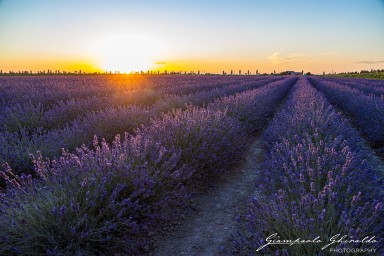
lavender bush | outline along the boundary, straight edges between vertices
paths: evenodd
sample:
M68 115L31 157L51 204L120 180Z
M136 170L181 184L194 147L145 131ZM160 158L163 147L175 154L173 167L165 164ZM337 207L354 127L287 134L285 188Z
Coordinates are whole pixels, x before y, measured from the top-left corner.
M263 108L264 100L256 101L259 95L276 102L268 104L271 113L293 84L293 80L286 80L231 96L207 107L188 106L185 110L178 109L154 119L137 129L131 134L126 133L123 140L117 135L111 145L105 141L93 140L93 149L84 146L71 153L65 150L61 157L55 160L46 159L38 152L33 161L38 179L25 175L15 175L7 164L1 174L7 183L7 190L1 195L0 208L0 254L32 255L93 255L123 253L128 255L141 253L141 249L148 245L148 232L155 230L160 220L170 219L169 212L177 213L177 207L183 207L194 188L194 182L202 177L214 177L239 160L249 140L247 133L249 126L256 125L239 116L241 109L249 108L251 113L256 112L263 115L253 120L261 120L266 113L258 110ZM249 98L254 99L240 104L240 99ZM220 110L224 101L228 107Z
M14 167L17 173L28 173L30 165L29 154L40 150L46 156L51 158L59 155L61 148L72 150L83 144L91 146L92 137L95 135L102 137L109 141L113 140L114 136L119 133L131 132L142 124L148 124L151 118L157 117L163 112L167 112L175 108L182 108L188 103L200 105L213 100L217 98L254 88L260 87L278 79L275 78L252 82L242 83L238 85L231 85L204 91L200 91L184 95L169 95L163 99L158 101L150 107L133 106L112 107L108 107L101 111L87 113L81 118L73 121L61 129L53 129L49 131L39 129L31 133L25 130L18 132L3 132L0 140L5 147L0 149L0 158L1 162L7 162Z
M268 123L269 119L274 112L276 106L276 102L280 102L295 82L296 82L297 78L287 78L286 80L273 82L261 88L244 93L232 95L231 96L218 99L208 105L209 108L216 109L227 109L229 115L237 116L241 122L246 123L247 131L249 135L254 135L264 127Z
M371 143L372 147L377 148L384 147L384 99L373 95L363 95L360 91L338 83L323 81L320 79L311 78L310 81L329 98L330 101L335 104L351 117L353 122L359 129L367 140Z
M335 248L372 248L382 252L383 244L382 236L384 229L382 219L384 214L382 205L383 199L382 187L383 176L369 160L371 154L356 131L348 123L325 99L321 94L311 87L306 78L300 78L287 102L264 133L263 138L267 153L261 168L255 195L250 201L248 214L243 218L247 230L233 241L235 254L248 255L273 254L278 255L327 255L332 254L328 249L321 249L331 237L338 234L347 235L349 239L362 239L366 236L375 236L379 242L371 245L359 243L331 245ZM308 243L297 245L269 245L258 251L260 247L266 244L266 238L274 234L279 235L273 240L313 240L319 236L322 244Z
M383 81L381 84L383 84L381 86L377 84L369 82L369 81L360 81L341 79L327 79L327 81L334 82L346 85L359 90L363 92L367 95L373 94L376 96L380 97L384 97L384 85Z
M340 78L342 77L334 78L324 78L324 77L321 79L325 79L329 81L337 81L337 82L350 84L355 86L362 90L367 90L368 94L369 93L368 89L373 90L379 90L376 92L380 92L383 87L384 89L384 84L383 80L358 78Z
M30 99L26 102L20 102L6 106L0 112L0 131L4 131L15 132L24 129L31 132L38 128L46 130L63 127L61 126L92 111L96 111L104 109L108 107L119 107L132 104L141 105L149 105L169 95L174 95L187 94L199 91L203 91L216 88L219 89L225 86L243 85L247 83L254 83L268 78L242 80L228 79L219 83L211 81L207 79L194 81L192 84L185 84L185 81L177 78L168 79L167 83L162 83L156 87L152 86L150 82L143 84L142 88L137 89L133 89L127 86L121 90L114 92L109 92L107 95L76 98L76 97L66 100L58 100L54 104L48 105L42 103L43 102L33 103ZM39 94L42 93L34 88L36 90L30 92L33 98L35 93ZM13 86L18 88L17 84Z

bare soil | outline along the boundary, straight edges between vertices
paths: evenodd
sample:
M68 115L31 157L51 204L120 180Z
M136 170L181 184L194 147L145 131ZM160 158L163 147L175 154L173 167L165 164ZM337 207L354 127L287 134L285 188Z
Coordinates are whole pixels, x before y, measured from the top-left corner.
M226 245L236 231L240 229L240 224L236 219L240 214L244 213L249 198L255 190L255 186L254 181L258 172L264 154L259 137L253 143L246 154L244 163L232 172L224 175L214 188L209 193L198 198L195 205L195 212L187 217L183 216L184 220L180 224L178 228L169 234L157 240L158 247L149 255L162 256L175 256L220 255L221 247Z

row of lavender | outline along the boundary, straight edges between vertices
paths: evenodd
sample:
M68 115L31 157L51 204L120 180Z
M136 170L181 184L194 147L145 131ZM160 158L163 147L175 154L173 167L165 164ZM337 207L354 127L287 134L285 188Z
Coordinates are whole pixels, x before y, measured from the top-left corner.
M384 216L382 187L383 175L370 160L371 153L357 133L349 124L347 120L330 105L323 95L311 86L307 79L301 77L283 108L277 115L263 134L263 140L267 151L257 182L257 190L249 205L249 212L244 218L247 230L235 240L233 250L242 255L258 255L262 254L285 255L331 255L330 249L346 248L375 249L377 253L383 252L384 244L382 237L384 230L384 224L382 220ZM378 242L366 243L336 243L326 248L334 235L339 240L345 234L348 240L361 240L365 237ZM280 245L268 244L267 237L272 241L293 241L297 239L304 242L290 246L286 244Z
M111 94L118 90L135 90L139 88L149 88L154 85L136 77L106 77L102 76L98 77L92 76L69 76L63 77L51 76L53 77L46 76L44 77L0 77L0 95L1 100L0 105L2 110L5 107L17 104L23 105L27 102L31 102L33 104L43 104L45 107L53 104L60 100L66 101L72 99L78 99L90 97L98 97Z
M60 155L61 149L73 150L83 144L88 146L92 145L92 139L94 135L104 138L108 141L112 140L116 134L127 132L131 132L141 125L149 123L150 119L160 116L162 112L167 112L175 108L183 108L186 104L201 105L220 97L263 86L273 81L280 80L275 78L269 78L254 81L240 82L231 85L227 85L185 94L177 95L168 95L149 106L142 106L132 105L116 107L107 107L106 109L95 112L86 113L83 117L76 119L62 128L47 131L42 129L32 132L24 130L17 132L10 132L6 131L1 133L0 142L3 146L0 150L0 158L1 162L8 162L18 173L23 172L27 173L31 166L29 154L40 150L43 155L51 158ZM182 90L183 86L178 89Z
M375 81L359 79L345 79L325 78L321 78L321 80L323 80L331 82L336 82L341 84L346 85L359 90L368 95L371 94L375 95L379 97L384 97L384 82L380 81Z
M319 78L310 78L311 83L326 95L329 100L343 110L344 113L351 117L353 124L357 126L363 135L373 148L384 148L384 100L383 96L378 96L373 94L367 95L360 90L337 82L325 81Z
M383 80L373 79L355 78L333 78L336 80L340 82L344 82L353 83L358 85L362 85L371 86L372 89L373 87L377 89L384 88L384 82Z
M94 139L94 150L82 146L73 154L65 152L60 159L53 161L45 160L41 155L37 155L34 161L36 171L41 178L33 180L30 176L16 177L7 165L7 171L2 173L8 184L8 191L0 197L0 254L36 255L40 254L57 255L83 255L124 253L128 255L137 254L147 242L148 232L156 230L158 220L169 220L171 212L177 211L175 207L187 203L196 181L205 181L207 177L213 177L238 162L256 127L262 127L284 96L292 86L296 79L291 78L271 83L262 87L214 100L205 107L188 106L185 110L178 109L153 120L148 124L134 131L134 135L126 133L122 140L118 135L112 144Z
M41 89L47 90L53 95L46 95L36 86L31 82L28 94L28 100L23 97L19 100L15 91L19 90L23 91L17 83L13 85L12 90L6 90L7 86L0 84L0 92L14 93L12 100L3 99L5 106L0 109L0 132L5 130L10 132L22 130L32 131L38 128L45 129L51 129L58 128L70 121L80 117L91 111L96 111L104 109L108 107L114 107L132 104L143 105L147 105L151 104L167 95L175 95L191 93L197 91L223 87L229 85L258 81L265 78L251 79L239 79L229 78L225 80L221 79L213 80L202 77L198 81L196 78L191 81L177 77L170 77L166 80L160 81L155 80L157 84L148 79L135 81L121 79L109 81L102 77L98 80L94 81L94 77L87 77L73 81L75 84L68 84L67 78L71 82L71 78L59 77L59 81L51 79L55 86L61 89L51 88L51 84L43 84ZM68 99L60 99L60 95L65 92L74 97ZM82 97L82 91L89 93L89 97ZM71 87L77 88L77 91L71 92ZM66 81L60 84L60 80ZM15 78L10 76L11 81ZM36 78L32 77L31 81Z
M66 76L62 77L58 76L28 77L0 77L0 109L9 106L17 104L24 105L27 101L35 105L40 103L47 107L55 104L60 100L64 101L92 97L99 97L119 93L123 91L129 91L156 90L167 87L176 87L200 84L203 79L206 85L215 84L226 83L230 82L231 78L225 77L210 77L188 76L178 77L174 76L170 77L164 76L133 76L120 75L116 76ZM232 82L247 78L234 78Z

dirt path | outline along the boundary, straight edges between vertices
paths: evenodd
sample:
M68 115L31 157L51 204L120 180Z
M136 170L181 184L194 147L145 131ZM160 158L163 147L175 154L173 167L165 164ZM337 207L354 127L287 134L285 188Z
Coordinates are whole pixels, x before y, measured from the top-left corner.
M236 219L246 205L248 199L254 190L254 182L258 169L263 157L263 151L261 145L260 139L256 139L247 152L244 164L238 168L235 172L222 178L218 183L215 189L199 199L197 203L197 212L183 221L181 225L176 232L166 237L160 242L159 247L150 255L163 256L179 256L216 255L219 253L220 247L224 245L238 229L239 225Z

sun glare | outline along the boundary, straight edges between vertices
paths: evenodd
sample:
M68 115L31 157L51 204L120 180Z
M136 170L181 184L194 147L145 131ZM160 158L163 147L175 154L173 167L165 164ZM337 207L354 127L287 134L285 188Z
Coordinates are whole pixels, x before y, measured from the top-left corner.
M150 70L154 68L158 51L160 51L159 46L155 41L140 35L119 35L117 36L110 36L99 42L95 49L99 64L101 69L114 72L117 71L124 73L137 72Z

